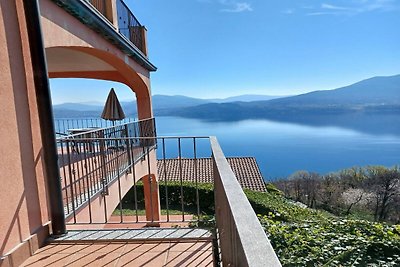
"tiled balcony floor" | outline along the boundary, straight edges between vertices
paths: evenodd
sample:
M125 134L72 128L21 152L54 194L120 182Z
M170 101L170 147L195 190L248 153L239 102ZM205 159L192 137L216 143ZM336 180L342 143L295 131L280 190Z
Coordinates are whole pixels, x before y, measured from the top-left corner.
M54 240L49 239L49 245L45 246L40 249L21 266L141 266L214 266L212 235L209 231L201 229L186 228L171 228L167 229L159 228L148 228L146 229L117 229L113 230L109 229L97 230L72 230L64 237Z
M50 244L40 249L21 266L122 266L213 266L213 251L211 241L192 241L190 242L147 242L143 243L121 242L101 242L81 243L83 242Z

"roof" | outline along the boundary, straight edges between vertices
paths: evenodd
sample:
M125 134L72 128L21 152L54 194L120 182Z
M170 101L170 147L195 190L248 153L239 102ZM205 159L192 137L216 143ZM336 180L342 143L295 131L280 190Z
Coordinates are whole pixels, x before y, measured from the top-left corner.
M211 158L204 158L192 159L182 158L180 159L174 159L158 160L157 162L158 174L161 181L167 180L168 181L180 181L181 179L185 182L195 182L196 180L201 183L213 183L213 166ZM264 192L266 191L264 180L262 176L255 158L253 157L231 157L226 159L230 165L232 170L236 176L240 185L245 189ZM180 169L182 169L182 173L180 176ZM166 170L164 172L164 165Z

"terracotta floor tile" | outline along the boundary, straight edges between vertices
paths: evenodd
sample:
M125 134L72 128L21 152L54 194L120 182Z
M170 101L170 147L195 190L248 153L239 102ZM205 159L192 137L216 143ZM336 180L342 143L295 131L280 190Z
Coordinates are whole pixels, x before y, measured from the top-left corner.
M211 250L201 250L203 251L181 252L169 252L165 267L166 266L203 266L213 266L213 254Z
M76 253L74 259L70 262L68 266L74 266L78 267L83 266L94 266L98 267L103 266L115 266L118 260L121 255L120 253L98 253L94 252L89 254L85 253Z
M76 252L81 253L94 253L92 252L99 253L122 253L126 244L127 243L90 243L86 245L88 246L83 247L79 250Z
M28 259L22 266L97 266L156 266L213 266L213 254L212 243L208 241L199 241L190 243L166 242L126 243L122 242L108 243L84 243L48 245L41 249L33 256Z
M68 254L76 252L81 250L91 245L89 244L74 244L70 243L72 244L53 244L47 245L39 249L35 254L41 253L42 254L53 254L57 253L64 254Z
M142 252L164 252L168 250L170 246L171 245L167 242L163 242L161 243L143 243L139 244L131 243L127 243L125 248L124 253L131 252L131 251Z
M186 242L188 243L182 242L171 242L171 245L169 250L175 252L183 252L187 251L188 252L192 251L205 250L212 250L212 243L208 241L201 241L197 242Z
M137 267L142 266L149 266L160 267L164 266L167 256L167 251L159 252L139 252L135 251L137 252L124 253L118 261L116 266L133 266Z
M76 254L70 253L72 254L62 254L58 253L52 254L45 254L39 253L41 254L36 254L24 262L21 266L37 267L56 266L66 266L74 259L75 255Z

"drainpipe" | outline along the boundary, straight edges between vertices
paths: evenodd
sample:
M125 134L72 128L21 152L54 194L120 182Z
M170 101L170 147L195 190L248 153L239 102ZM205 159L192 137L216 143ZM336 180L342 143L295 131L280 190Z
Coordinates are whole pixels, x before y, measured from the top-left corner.
M39 116L43 150L43 155L47 180L47 186L50 202L50 208L52 231L54 237L58 237L67 234L66 228L64 210L62 199L60 175L58 165L58 159L51 102L51 98L45 52L40 21L40 14L39 5L37 0L23 0L25 16L29 41L30 51L33 70L37 104Z

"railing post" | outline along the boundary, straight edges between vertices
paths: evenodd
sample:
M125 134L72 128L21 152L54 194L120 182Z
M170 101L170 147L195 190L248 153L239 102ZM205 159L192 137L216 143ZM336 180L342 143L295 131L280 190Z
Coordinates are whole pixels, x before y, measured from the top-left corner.
M143 180L143 185L145 200L145 210L146 216L147 226L159 227L160 225L159 220L160 222L160 206L159 189L158 182L154 174L149 173L149 174L145 176L142 180ZM146 157L149 161L150 156Z
M104 196L108 195L107 181L106 178L108 174L107 172L106 161L106 153L105 142L102 138L102 140L100 140L100 152L101 168L102 178L101 176L102 190L103 190L102 193ZM100 137L104 137L104 133L103 135Z
M148 57L148 53L147 40L147 30L145 26L141 26L140 30L141 40L141 50L144 54L147 58Z
M116 29L118 29L118 18L117 9L116 0L105 0L106 2L106 17L108 18L115 28Z
M134 160L132 159L131 150L131 136L129 136L129 132L128 125L127 123L125 126L125 137L129 138L126 140L125 141L127 149L128 160L129 172L131 172L131 168L132 162L134 165Z

